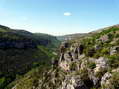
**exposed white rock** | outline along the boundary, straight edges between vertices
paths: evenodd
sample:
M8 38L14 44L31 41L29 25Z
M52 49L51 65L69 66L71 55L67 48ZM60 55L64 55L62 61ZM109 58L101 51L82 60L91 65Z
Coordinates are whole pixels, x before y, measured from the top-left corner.
M84 58L85 56L85 54L83 54L78 57L79 60Z
M85 86L84 82L80 79L80 76L70 76L66 77L67 78L63 81L65 82L62 82L62 86L58 89L89 89Z
M64 53L61 53L59 60L60 63L63 59L64 61Z
M115 72L119 72L119 68L115 69L113 69L112 72L114 73Z
M89 58L88 60L91 62L95 62L96 59L94 58Z
M64 53L64 59L68 61L71 61L71 57L68 53Z
M117 51L113 49L113 51L111 48L110 55L113 55L117 53Z
M59 66L66 71L69 71L70 69L69 63L67 61L64 61L60 62Z
M103 89L106 89L104 87L105 85L109 85L109 80L112 76L112 74L108 72L106 73L105 73L101 80L101 85Z
M73 60L79 59L78 58L78 54L76 54L73 52L72 51L72 56Z
M96 65L96 68L94 70L95 73L101 72L102 71L107 70L108 66L107 60L109 59L102 57L101 57L95 61Z
M80 70L81 68L82 70L86 68L87 68L87 62L89 61L86 60L82 61Z
M110 55L113 55L119 53L119 46L114 46L116 47L111 47L110 50Z
M94 85L97 85L99 80L99 78L94 75L92 71L89 71L89 76L90 80L92 80Z
M103 35L105 36L101 36L100 39L102 42L107 42L109 39L108 35Z

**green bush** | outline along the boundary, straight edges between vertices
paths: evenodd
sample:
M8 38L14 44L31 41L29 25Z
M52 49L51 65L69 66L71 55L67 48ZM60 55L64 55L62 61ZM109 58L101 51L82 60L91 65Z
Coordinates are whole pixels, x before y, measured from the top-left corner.
M119 34L117 34L116 33L115 38L118 38L119 36Z
M108 48L104 48L101 50L101 54L106 55L110 54L109 53L109 49Z
M116 45L118 45L119 44L119 40L117 40L115 44Z
M118 30L119 30L119 28L115 27L113 27L108 29L107 29L101 32L100 34L102 34L100 35L104 34L102 35L107 34L111 32L114 32Z
M110 66L113 68L117 68L119 65L119 55L112 55L108 57L110 59L108 61Z
M92 57L97 58L101 57L100 56L100 55L101 54L97 53Z
M91 70L92 69L96 68L96 64L93 62L89 62L88 66Z
M110 40L110 41L114 38L114 34L109 33L108 36Z
M89 47L91 48L87 48L85 51L86 56L91 57L93 57L96 52L94 48L92 47L93 48Z
M3 88L5 85L4 86L5 82L5 77L1 77L3 78L0 78L0 88Z
M80 73L81 78L83 81L88 79L88 71L85 67L84 69L82 69L79 71Z

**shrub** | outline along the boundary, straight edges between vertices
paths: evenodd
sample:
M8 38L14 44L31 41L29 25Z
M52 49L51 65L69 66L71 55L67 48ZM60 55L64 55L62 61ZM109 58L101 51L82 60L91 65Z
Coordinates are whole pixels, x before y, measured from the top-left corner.
M116 33L115 38L118 38L119 36L119 34L117 34Z
M114 37L114 34L109 33L108 36L111 41Z
M113 68L117 68L119 65L119 55L112 55L108 57L110 59L108 61L110 66Z
M96 53L94 48L87 48L85 51L86 56L91 57L93 57L95 53Z
M97 60L100 56L100 54L96 53L94 56L94 58L97 58Z
M104 48L101 50L101 54L105 55L109 54L109 49L108 48Z
M0 78L0 88L3 88L5 85L4 86L5 82L5 77L1 77L3 78Z
M110 81L111 85L110 83L112 89L119 89L119 72L116 72L112 74L112 79L111 77Z
M104 70L100 70L102 71L96 73L95 76L99 78L103 78L101 77L108 71Z
M117 40L115 44L115 45L119 45L119 40Z
M88 71L85 67L83 70L82 68L79 72L80 76L83 81L88 79Z
M92 69L96 68L96 64L94 62L90 62L88 65L89 68Z

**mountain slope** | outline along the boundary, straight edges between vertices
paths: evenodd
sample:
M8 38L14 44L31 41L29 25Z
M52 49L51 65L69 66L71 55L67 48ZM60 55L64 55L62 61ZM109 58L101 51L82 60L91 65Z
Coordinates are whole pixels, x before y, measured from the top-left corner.
M47 37L45 37L45 34L40 34L41 36L39 37L38 35L28 32L29 31L19 30L11 29L8 27L0 25L0 89L5 89L3 88L17 77L17 76L22 75L30 70L34 67L38 66L39 65L50 65L52 57L54 57L56 56L52 53L56 50L52 50L55 49L57 46L58 48L59 41L55 38L57 37L47 35ZM50 48L48 47L52 46L54 47ZM56 46L53 46L54 44Z
M57 39L61 41L70 40L72 40L76 38L80 38L85 36L89 34L85 33L75 33L77 34L72 34L61 36L57 36Z
M119 27L117 24L116 26L112 26L105 29L101 29L101 31L96 32L88 36L81 38L76 38L67 42L63 42L63 43L60 48L60 56L59 60L54 61L53 64L52 68L48 69L47 68L42 70L36 69L35 70L28 73L22 78L19 80L17 80L13 83L16 84L12 89L119 89ZM40 72L40 71L44 71L45 72Z
M58 47L60 44L60 42L57 38L57 37L46 34L38 33L34 33L35 36L33 37L38 40L41 39L43 40L41 41L47 40L47 45L46 46L49 48L53 48L51 49ZM43 44L44 45L45 47L45 44ZM39 43L40 43L40 42L39 41Z

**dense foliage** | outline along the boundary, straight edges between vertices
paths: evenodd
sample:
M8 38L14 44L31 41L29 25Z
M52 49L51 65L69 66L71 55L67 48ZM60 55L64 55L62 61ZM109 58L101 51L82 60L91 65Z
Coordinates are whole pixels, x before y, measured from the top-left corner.
M3 89L9 84L17 78L18 78L29 71L30 70L34 68L36 68L42 65L45 66L50 66L51 64L51 60L54 56L55 57L57 56L52 53L57 51L54 49L59 46L58 45L61 43L56 39L56 37L44 34L35 34L22 30L17 30L11 29L7 27L0 25L0 89Z

